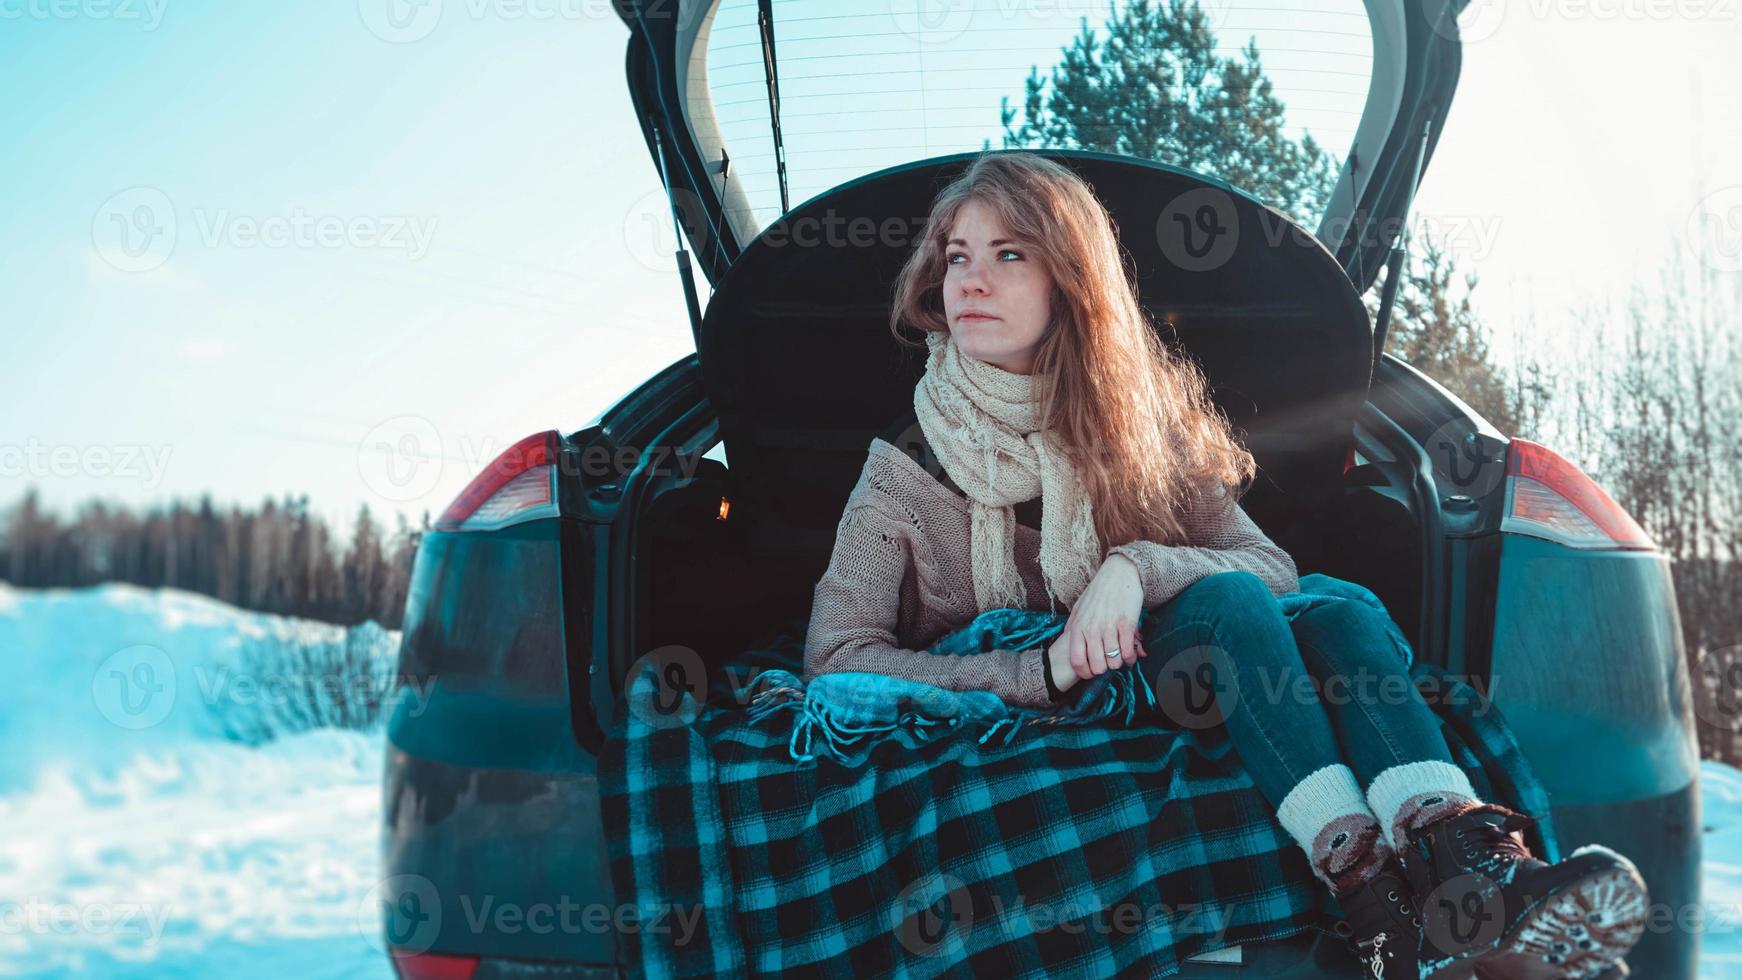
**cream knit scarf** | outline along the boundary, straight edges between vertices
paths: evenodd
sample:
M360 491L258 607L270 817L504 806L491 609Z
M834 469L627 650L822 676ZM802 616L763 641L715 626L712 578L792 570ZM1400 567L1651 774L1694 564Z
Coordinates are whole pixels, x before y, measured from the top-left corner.
M1059 599L1072 606L1090 582L1103 557L1095 531L1090 500L1070 461L1040 429L1031 376L1012 373L963 354L945 331L926 331L929 360L913 396L917 420L942 465L969 498L972 578L979 610L1025 606L1026 595L1014 555L1015 527L1014 504L1042 495L1040 565L1055 611Z

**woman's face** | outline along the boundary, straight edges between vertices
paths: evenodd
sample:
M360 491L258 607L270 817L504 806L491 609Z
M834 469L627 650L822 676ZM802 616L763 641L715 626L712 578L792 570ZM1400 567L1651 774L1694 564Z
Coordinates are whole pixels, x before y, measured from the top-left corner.
M962 353L1012 373L1030 374L1041 336L1051 316L1052 278L1029 247L1014 242L990 207L972 199L961 208L948 237L945 254L946 271L942 287L944 310L951 334Z

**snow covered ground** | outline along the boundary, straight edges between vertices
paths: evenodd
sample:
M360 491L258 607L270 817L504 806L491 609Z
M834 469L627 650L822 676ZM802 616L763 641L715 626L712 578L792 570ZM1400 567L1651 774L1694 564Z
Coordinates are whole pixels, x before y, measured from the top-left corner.
M247 612L195 594L112 585L82 590L14 590L0 583L0 797L0 973L45 976L373 978L390 977L368 893L378 878L382 741L379 723L358 728L359 700L386 692L399 635L369 626L353 629ZM1742 975L1742 772L1708 761L1703 768L1705 851L1703 979Z
M1701 980L1742 977L1742 771L1710 760L1702 762L1701 783L1702 823L1706 830L1703 843L1701 904L1706 923L1701 939Z
M384 692L394 664L399 635L369 625L349 631L330 625L246 612L193 593L113 585L83 590L13 590L0 583L0 659L7 673L0 695L0 972L45 976L282 977L341 978L390 976L364 896L377 878L382 760L381 730L332 727L356 719L358 700Z

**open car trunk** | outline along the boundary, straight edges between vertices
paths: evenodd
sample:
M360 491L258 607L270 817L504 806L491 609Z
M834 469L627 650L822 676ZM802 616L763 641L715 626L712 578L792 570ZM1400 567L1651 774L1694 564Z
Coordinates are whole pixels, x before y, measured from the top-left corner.
M933 196L970 158L932 160L867 177L804 204L747 249L715 294L703 324L701 370L726 462L706 458L691 477L673 473L636 498L646 503L632 516L632 652L681 644L716 666L785 628L803 629L816 581L829 559L837 523L872 439L908 409L924 360L894 342L886 327L890 287ZM1353 466L1356 422L1367 399L1373 342L1368 317L1346 275L1322 246L1274 210L1194 175L1127 158L1058 154L1089 182L1112 213L1134 264L1142 301L1157 323L1207 369L1216 402L1227 412L1261 469L1242 504L1260 527L1294 557L1302 573L1320 571L1373 588L1410 636L1417 631L1421 584L1420 536L1407 493L1408 473L1368 440L1374 460ZM1270 978L1344 975L1354 967L1341 941L1309 931L1285 940L1251 944L1239 952L1245 971ZM1170 259L1170 204L1183 194L1210 211L1194 220L1223 227L1225 260L1191 272ZM858 227L902 227L904 234L854 238L850 229ZM1226 965L1188 964L1181 976L1220 976Z
M936 193L972 159L964 153L865 176L799 206L750 245L712 297L702 326L701 373L728 467L708 466L689 485L642 497L655 502L636 518L635 651L682 643L712 661L809 612L812 588L828 562L838 520L874 437L910 408L924 353L897 345L887 327L891 287ZM1132 158L1049 152L1084 177L1110 211L1132 259L1141 300L1165 335L1204 366L1215 398L1258 463L1260 474L1241 502L1257 524L1294 557L1302 573L1320 571L1369 585L1413 636L1420 584L1418 542L1404 494L1364 485L1381 479L1371 464L1347 469L1355 420L1367 397L1373 353L1370 321L1348 278L1325 248L1281 213L1200 176ZM1223 237L1209 246L1214 259L1181 268L1184 228L1178 215ZM717 520L721 496L729 501L729 519Z

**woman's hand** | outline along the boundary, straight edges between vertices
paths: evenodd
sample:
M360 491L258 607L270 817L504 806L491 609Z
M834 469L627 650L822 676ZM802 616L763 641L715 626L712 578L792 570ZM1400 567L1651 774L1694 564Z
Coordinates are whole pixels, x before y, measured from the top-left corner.
M1135 664L1138 658L1147 656L1136 629L1144 594L1139 570L1136 564L1122 553L1108 556L1070 612L1065 628L1049 648L1049 658L1054 667L1054 681L1061 691L1081 680L1089 680L1105 671ZM1121 652L1117 659L1108 659L1104 652L1116 648Z

